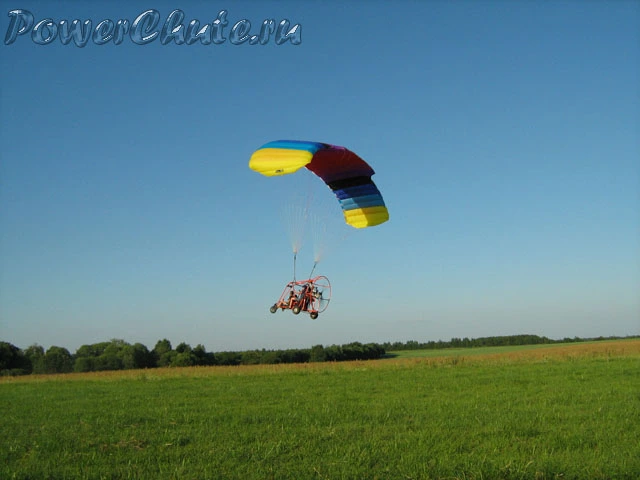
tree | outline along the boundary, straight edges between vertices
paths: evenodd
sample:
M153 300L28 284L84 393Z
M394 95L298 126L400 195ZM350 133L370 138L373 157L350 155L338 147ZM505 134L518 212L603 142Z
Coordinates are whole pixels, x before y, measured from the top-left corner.
M104 350L103 355L113 355L120 356L123 350L131 344L123 340L119 339L112 339Z
M154 359L155 363L158 367L169 366L171 359L172 346L170 341L166 339L158 341L152 351L152 355Z
M344 359L343 353L341 347L337 345L332 345L324 349L325 352L326 361L340 361Z
M364 355L364 359L379 359L384 356L386 352L383 346L379 344L373 343L368 343L363 346Z
M100 342L93 344L87 344L83 345L76 350L74 365L74 371L79 372L87 372L108 369L108 361L104 358L100 359L112 342Z
M87 357L76 357L74 364L74 372L88 372L95 371L95 361L96 357L85 356Z
M310 352L308 349L304 350L298 349L290 350L286 351L283 357L286 358L286 363L305 363L309 362L310 356Z
M123 368L128 369L152 368L155 364L153 356L146 346L140 343L137 343L133 345L128 345L123 348L121 352L121 356L123 364Z
M260 364L277 364L284 363L286 359L286 354L281 350L272 350L268 351L263 351L260 358Z
M170 366L175 367L181 367L192 366L196 364L196 358L194 354L190 351L184 351L180 353L176 350L174 355L171 360Z
M241 363L244 365L255 365L260 363L261 355L259 351L255 350L248 351L242 352L241 357Z
M242 354L237 352L220 352L216 354L216 364L221 365L240 365L242 358Z
M83 345L77 349L75 354L76 358L83 357L98 357L103 354L106 349L111 345L111 342L101 342L95 344Z
M157 363L156 363L158 367L166 367L170 366L173 362L173 360L178 354L175 350L171 350L164 353L158 358Z
M182 342L175 348L176 352L181 353L189 353L192 351L191 346L184 342Z
M161 355L168 352L172 350L172 346L170 341L166 339L162 339L164 340L159 340L156 344L153 350L156 354Z
M7 370L11 368L18 348L11 344L7 342L2 341L0 344L0 370Z
M7 342L0 342L0 374L5 375L23 375L31 372L32 368L29 360L19 348Z
M361 342L354 342L349 344L342 346L343 358L345 360L355 360L363 358L363 348Z
M73 371L73 360L71 355L67 349L63 347L51 346L46 352L44 358L44 373L67 373Z
M316 345L311 348L310 357L310 362L323 362L327 360L327 356L324 347L321 345Z
M122 359L120 356L112 351L105 351L103 354L95 358L94 363L94 367L95 371L103 371L122 370L124 366Z
M98 357L95 358L94 365L94 369L97 371L121 370L125 368L123 358L126 349L130 348L130 344L123 340L119 339L112 339L106 346Z
M193 350L193 354L195 355L196 359L196 365L200 365L207 366L214 365L216 361L214 353L210 352L207 352L205 348L202 344L198 344Z
M31 364L32 368L32 373L38 374L45 373L45 368L44 361L45 351L43 347L37 344L33 344L26 349L24 353L29 360Z

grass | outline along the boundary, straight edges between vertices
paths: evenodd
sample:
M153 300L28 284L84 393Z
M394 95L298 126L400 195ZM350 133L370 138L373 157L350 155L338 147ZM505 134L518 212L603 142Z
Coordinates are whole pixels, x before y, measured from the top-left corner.
M366 362L240 367L207 367L6 378L0 381L0 431L0 478L258 479L375 479L583 479L636 479L640 465L640 340L484 352L472 355L396 358Z

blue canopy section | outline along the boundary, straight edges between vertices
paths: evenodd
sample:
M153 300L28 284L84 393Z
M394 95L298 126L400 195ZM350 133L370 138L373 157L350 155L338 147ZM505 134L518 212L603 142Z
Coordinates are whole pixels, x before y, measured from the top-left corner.
M292 149L297 150L303 150L308 151L314 154L320 149L326 145L318 142L297 141L293 140L279 140L270 142L262 146L261 149L268 148Z

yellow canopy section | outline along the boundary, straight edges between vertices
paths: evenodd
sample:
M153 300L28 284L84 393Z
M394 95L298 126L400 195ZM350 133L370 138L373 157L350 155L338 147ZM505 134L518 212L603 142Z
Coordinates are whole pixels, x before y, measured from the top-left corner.
M311 162L314 153L306 150L299 150L279 148L262 148L253 153L249 162L249 168L266 176L275 176L289 174L293 173Z
M383 206L375 206L373 207L359 208L343 211L346 223L356 228L364 228L377 225L386 222L389 218L389 214L387 208Z

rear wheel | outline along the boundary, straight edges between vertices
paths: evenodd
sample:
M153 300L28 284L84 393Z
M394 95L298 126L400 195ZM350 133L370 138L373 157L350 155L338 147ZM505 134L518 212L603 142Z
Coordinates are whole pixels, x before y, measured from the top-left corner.
M296 305L292 310L295 315L299 314L301 310L300 306Z
M318 313L317 312L314 312L310 313L310 315L311 319L315 319L314 320L318 317Z

